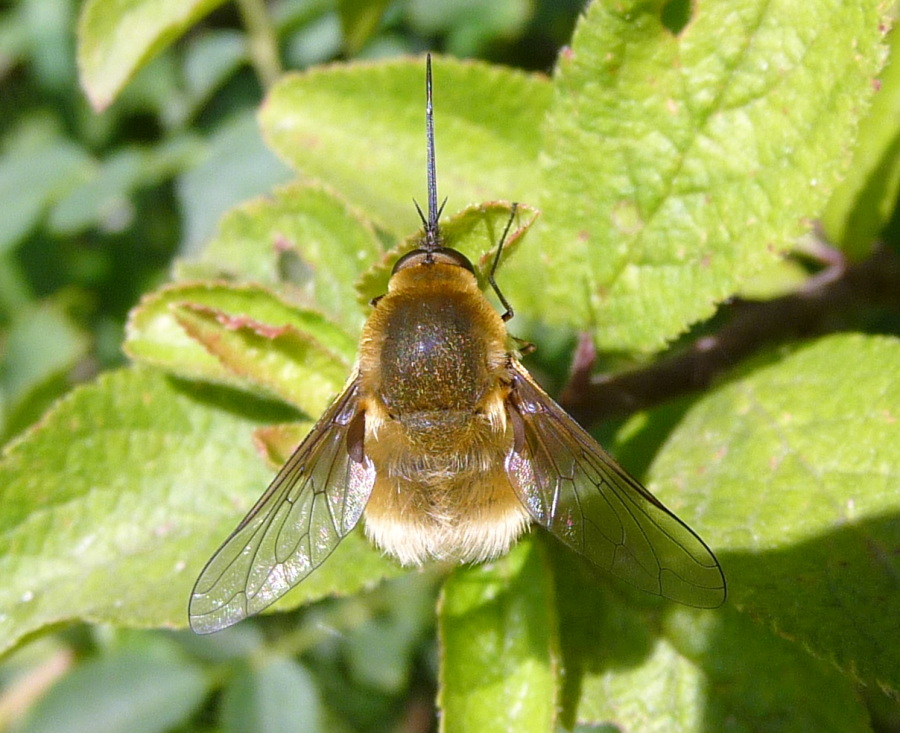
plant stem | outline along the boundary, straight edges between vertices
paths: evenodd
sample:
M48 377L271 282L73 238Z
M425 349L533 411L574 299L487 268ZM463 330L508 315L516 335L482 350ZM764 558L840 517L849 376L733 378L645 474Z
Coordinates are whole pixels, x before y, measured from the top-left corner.
M237 5L247 31L249 39L249 49L251 61L263 87L267 89L272 86L282 73L282 68L279 56L277 39L274 26L268 13L264 0L237 0Z

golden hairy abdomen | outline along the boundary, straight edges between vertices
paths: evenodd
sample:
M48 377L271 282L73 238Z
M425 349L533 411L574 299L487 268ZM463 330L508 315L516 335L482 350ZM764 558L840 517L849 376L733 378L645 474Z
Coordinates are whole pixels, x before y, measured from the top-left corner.
M367 534L381 547L405 564L420 564L429 559L480 561L503 554L528 525L529 516L513 492L503 465L513 440L504 405L509 390L505 325L478 288L473 275L462 268L448 265L430 265L400 271L392 277L388 294L379 301L364 329L360 357L361 403L366 415L365 452L376 467L376 481L365 512Z
M383 549L396 557L404 564L421 564L430 559L460 561L483 561L504 553L528 525L529 516L514 494L504 469L504 460L512 441L511 429L507 426L499 433L484 420L466 434L461 431L455 433L456 444L441 452L425 453L411 448L396 450L406 440L398 423L388 424L370 446L369 454L377 468L376 481L365 512L366 533Z

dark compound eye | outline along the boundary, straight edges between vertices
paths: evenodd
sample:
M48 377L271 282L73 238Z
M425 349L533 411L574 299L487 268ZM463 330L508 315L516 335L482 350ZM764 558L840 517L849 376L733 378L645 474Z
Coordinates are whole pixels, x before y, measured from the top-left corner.
M474 274L474 268L466 256L459 252L450 248L443 247L433 250L415 249L402 256L394 265L392 272L394 274L403 269L416 266L434 264L447 264L461 267Z

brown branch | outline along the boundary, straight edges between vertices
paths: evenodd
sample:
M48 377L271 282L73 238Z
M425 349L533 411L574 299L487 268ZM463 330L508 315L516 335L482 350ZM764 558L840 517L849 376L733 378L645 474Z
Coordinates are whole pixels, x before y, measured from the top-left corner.
M679 396L704 389L728 370L761 349L791 340L806 338L846 329L867 309L885 307L900 310L900 256L881 246L866 260L853 264L835 263L813 276L796 292L765 302L735 300L724 307L732 316L717 334L700 338L684 351L643 368L611 376L587 377L594 358L582 342L574 360L572 376L559 401L576 419L586 424L647 409Z

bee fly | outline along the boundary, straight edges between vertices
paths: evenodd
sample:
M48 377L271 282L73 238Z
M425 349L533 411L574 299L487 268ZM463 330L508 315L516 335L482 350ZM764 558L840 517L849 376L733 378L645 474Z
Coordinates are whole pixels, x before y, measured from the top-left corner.
M191 627L200 634L220 630L264 609L315 570L364 516L366 533L379 548L409 566L432 560L481 563L504 553L534 521L594 564L644 590L696 607L716 607L725 600L725 581L717 560L704 542L623 469L535 383L511 347L505 324L514 313L493 279L516 207L499 242L488 281L506 312L499 314L480 291L472 265L464 255L443 245L439 228L434 149L431 58L426 64L428 216L416 205L425 230L418 246L395 263L386 294L377 299L362 332L357 365L343 389L277 475L267 490L204 568L193 590L189 612Z

